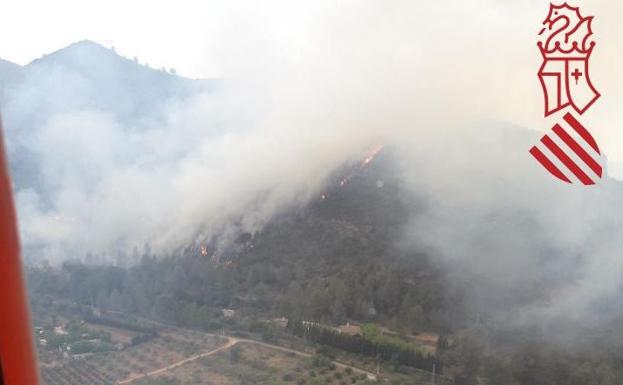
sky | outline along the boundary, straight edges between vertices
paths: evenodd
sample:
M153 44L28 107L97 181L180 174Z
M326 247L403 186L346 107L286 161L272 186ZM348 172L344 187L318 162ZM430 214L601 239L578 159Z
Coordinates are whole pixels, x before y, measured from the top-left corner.
M217 12L221 9L217 3L208 1L122 1L118 0L102 1L78 1L74 0L40 1L27 0L5 2L0 17L0 57L23 65L41 56L52 52L78 40L89 39L109 47L114 46L119 53L128 57L138 57L141 63L148 63L155 68L174 68L180 73L192 78L202 78L219 76L219 69L210 65L208 58L210 46L210 30Z

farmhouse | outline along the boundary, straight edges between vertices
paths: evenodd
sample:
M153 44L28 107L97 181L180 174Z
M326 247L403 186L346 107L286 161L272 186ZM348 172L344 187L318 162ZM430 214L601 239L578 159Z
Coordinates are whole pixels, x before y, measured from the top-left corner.
M346 334L351 336L362 335L361 327L358 325L353 325L348 322L344 325L342 325L338 326L338 331L341 333Z

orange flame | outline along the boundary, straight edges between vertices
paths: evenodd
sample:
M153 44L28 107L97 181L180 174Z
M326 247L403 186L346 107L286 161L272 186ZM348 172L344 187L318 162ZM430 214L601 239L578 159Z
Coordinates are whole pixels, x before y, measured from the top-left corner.
M383 145L379 144L374 147L367 157L363 160L362 165L364 167L366 166L374 160L374 159L383 148Z

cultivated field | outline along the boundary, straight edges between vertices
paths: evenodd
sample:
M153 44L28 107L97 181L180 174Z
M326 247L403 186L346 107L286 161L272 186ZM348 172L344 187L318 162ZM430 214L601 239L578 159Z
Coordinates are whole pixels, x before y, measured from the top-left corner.
M423 385L430 383L430 374L425 372L397 373L387 367L381 367L381 373L377 381L375 361L368 357L361 357L336 350L330 350L333 358L315 353L319 346L294 339L280 341L287 346L277 346L243 338L217 336L191 330L172 328L165 328L159 331L159 336L119 351L97 353L80 360L64 359L42 368L43 385L240 385L368 385L388 382L406 384L416 382Z
M162 331L161 336L118 352L112 352L96 355L88 359L89 363L98 368L117 382L140 376L151 371L165 367L200 353L213 350L224 344L227 340L222 338L189 331Z
M85 361L81 360L54 367L42 367L40 371L41 378L43 385L110 385L114 384L114 380Z
M351 368L339 367L327 360L303 356L293 353L280 351L270 347L246 342L239 342L235 346L211 356L202 358L166 372L159 376L162 383L175 383L193 385L243 385L276 384L309 385L341 385L358 384L362 385L376 382L368 380L368 375L355 371ZM138 381L138 385L145 385L159 383L153 379Z

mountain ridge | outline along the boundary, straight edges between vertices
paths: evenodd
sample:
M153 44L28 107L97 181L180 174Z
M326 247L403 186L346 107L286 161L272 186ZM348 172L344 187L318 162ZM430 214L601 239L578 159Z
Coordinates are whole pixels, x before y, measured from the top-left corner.
M173 76L189 80L207 80L205 79L194 79L186 77L170 71L164 71L161 69L152 68L144 64L139 64L137 59L131 59L119 54L114 48L109 48L93 40L87 39L83 39L69 44L32 60L26 64L21 65L0 57L0 75L8 66L12 70L18 70L40 65L56 61L60 58L69 56L78 59L84 59L85 53L98 54L108 54L110 59L122 59L146 68L156 72L163 72Z
M218 85L216 80L204 79L189 79L176 74L154 69L122 56L113 50L91 40L82 40L45 55L23 66L18 65L4 60L0 61L0 103L7 142L7 150L13 176L17 189L32 188L38 191L43 189L42 172L46 165L39 161L36 140L40 132L57 119L87 113L94 113L98 116L102 116L121 126L125 132L132 130L143 131L164 125L172 108L199 94L213 92Z

